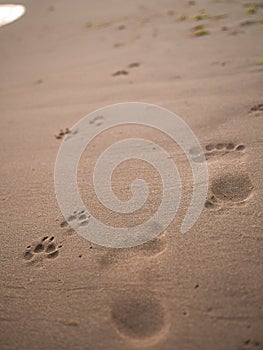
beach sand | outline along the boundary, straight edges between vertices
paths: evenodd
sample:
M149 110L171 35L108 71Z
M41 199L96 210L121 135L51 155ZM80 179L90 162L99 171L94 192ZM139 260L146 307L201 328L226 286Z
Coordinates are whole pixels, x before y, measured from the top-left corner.
M0 349L103 349L220 350L263 349L263 264L262 253L263 181L262 172L263 138L263 54L262 47L263 25L263 1L252 3L242 1L181 1L163 0L39 1L23 0L27 13L16 22L0 28L1 64L0 96L1 100L0 197L1 213L1 284ZM131 249L113 249L100 246L86 240L69 228L60 212L54 189L54 167L57 153L63 138L56 138L60 131L71 127L88 113L110 104L127 101L148 102L168 109L180 116L194 132L205 152L209 174L209 189L207 201L199 219L186 235L180 234L180 226L191 197L190 170L187 159L171 148L171 154L179 169L185 189L178 214L169 227L153 241ZM88 169L88 160L96 156L96 143L93 154L91 150L79 172L80 188L86 205L97 206L89 199L89 187L85 187L85 173ZM126 195L117 173L115 186L120 195ZM145 168L144 175L150 179L151 172ZM123 130L123 138L128 137L128 130Z

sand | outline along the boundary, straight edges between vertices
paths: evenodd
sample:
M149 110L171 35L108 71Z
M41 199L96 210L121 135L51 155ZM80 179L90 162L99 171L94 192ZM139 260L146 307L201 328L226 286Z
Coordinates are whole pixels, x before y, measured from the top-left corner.
M240 1L136 1L105 0L97 1L23 1L27 13L16 22L0 28L1 56L1 141L0 194L1 216L1 288L0 349L159 349L166 350L183 349L263 349L263 280L262 239L263 193L262 160L263 95L262 66L263 2L258 0L255 5ZM185 190L178 215L172 224L156 239L143 245L128 249L112 249L93 244L71 230L64 221L55 196L53 174L57 152L64 136L58 137L61 129L71 128L79 119L91 112L106 105L126 101L148 102L167 108L182 118L196 134L206 154L209 176L208 198L200 218L186 235L180 235L179 228L191 196L190 171L187 159L178 155L178 150L170 150L183 177ZM97 206L89 198L89 187L84 186L89 163L85 162L79 173L81 191L87 206ZM115 190L125 197L121 179L126 179L124 168L115 181ZM103 145L103 141L86 156L91 160ZM150 179L151 172L145 168L144 175ZM153 200L149 212L157 202Z

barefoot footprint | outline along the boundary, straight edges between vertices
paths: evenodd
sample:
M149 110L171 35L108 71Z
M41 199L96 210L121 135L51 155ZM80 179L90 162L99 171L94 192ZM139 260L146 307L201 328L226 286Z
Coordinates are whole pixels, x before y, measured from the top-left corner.
M215 197L219 200L224 202L235 203L241 203L245 201L250 195L254 187L248 174L245 172L238 171L233 173L227 173L214 179L212 183L211 189Z
M192 148L188 151L193 161L198 163L205 162L205 160L208 160L214 156L222 155L220 156L222 156L234 151L236 151L241 152L245 150L245 146L243 144L235 145L235 144L231 142L226 142L228 143L210 143L205 146L205 151L204 153L205 157L202 156L204 155L198 151L200 150L196 148Z
M133 247L125 249L107 249L107 252L103 254L100 258L99 262L102 267L106 267L110 266L115 263L117 263L121 261L125 261L134 258L154 258L160 255L165 251L167 247L167 243L165 237L165 230L156 237L143 244ZM157 232L162 231L159 223L152 223L149 229L154 231L159 230Z
M206 151L205 154L206 159L208 160L212 157L220 155L222 156L235 151L242 152L245 150L245 146L243 144L235 145L234 143L230 142L228 143L216 143L218 144L211 143L206 145L205 148Z
M166 334L169 328L168 316L166 311L163 307L159 300L158 300L150 293L143 291L133 290L135 291L128 291L119 296L114 303L113 301L111 312L111 319L112 325L118 334L127 340L137 343L137 345L152 345L159 342Z
M244 169L235 167L236 164L228 163L221 169L226 169L224 172L214 176L210 188L211 194L208 198L205 204L205 209L216 210L221 209L222 204L230 206L235 205L244 204L247 200L252 192L254 188L252 182L248 173ZM245 152L245 147L243 144L235 145L232 143L219 143L217 144L209 144L205 146L206 152L206 157L208 160L213 157L218 156L223 156L231 152L235 152L241 154ZM232 172L230 169L233 165Z
M156 257L162 254L166 249L167 245L163 237L157 237L152 240L141 245L134 247L120 250L118 249L107 249L107 252L102 255L99 260L100 267L107 268L113 264L118 263L122 261L127 261L133 258L151 258Z
M23 256L24 260L29 261L34 263L35 262L42 260L43 258L52 259L57 258L59 254L59 249L63 247L62 246L61 244L56 245L54 236L46 236L42 238L42 239L31 245L27 246Z

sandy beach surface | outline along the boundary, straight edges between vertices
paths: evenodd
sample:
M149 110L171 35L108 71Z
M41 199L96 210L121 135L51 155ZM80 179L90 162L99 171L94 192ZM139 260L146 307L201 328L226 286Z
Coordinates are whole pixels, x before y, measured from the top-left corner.
M0 222L1 228L0 349L20 349L122 350L126 349L183 350L230 350L263 349L263 259L262 255L263 181L262 171L263 159L263 2L234 1L110 0L89 1L79 0L34 1L24 0L26 14L15 22L0 28L1 75L0 84L1 113ZM179 229L191 196L191 170L186 158L164 138L159 137L159 142L168 148L182 176L184 191L177 217L159 237L143 245L128 249L113 249L93 244L70 229L60 212L54 189L54 167L58 149L64 137L58 133L71 127L88 113L110 104L127 101L147 102L167 108L182 118L197 136L206 156L209 175L209 188L207 200L199 219L186 235L180 234ZM78 175L80 191L88 208L95 213L98 208L88 183L89 165L116 135L114 130L96 142L83 156ZM129 164L116 172L113 181L117 194L125 200L127 179L133 181L134 165ZM142 165L141 172L153 185L155 195L142 215L146 216L157 208L160 186L157 174ZM124 139L141 133L140 128L124 128L119 132ZM154 132L143 136L158 140Z

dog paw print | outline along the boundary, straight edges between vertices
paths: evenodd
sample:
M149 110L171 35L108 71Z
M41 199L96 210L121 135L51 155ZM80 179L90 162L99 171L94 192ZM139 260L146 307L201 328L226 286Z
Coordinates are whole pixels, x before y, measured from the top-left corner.
M96 126L100 126L102 125L104 121L104 117L100 115L101 116L97 116L90 121L89 123L92 125Z
M257 111L263 111L263 103L259 103L261 104L253 105L255 106L251 107L250 111L252 112Z
M60 132L56 135L55 136L56 139L61 139L66 135L70 133L70 131L67 127L65 130L61 129L60 128Z
M247 338L249 339L244 340L241 347L241 350L258 349L262 347L259 345L261 345L259 341L255 339Z
M69 226L70 223L74 223L77 222L77 224L81 227L87 226L89 224L89 220L90 216L85 210L80 210L82 211L74 211L73 214L66 218L67 219L60 224L61 228L65 228Z
M78 130L77 129L73 130L69 130L69 128L65 128L67 129L61 129L59 133L56 135L55 136L56 139L61 139L65 137L65 141L66 141L78 133Z
M43 258L52 259L57 258L59 254L59 251L62 246L61 244L57 244L56 245L54 236L46 236L42 238L42 239L31 245L27 246L23 256L24 260L32 262L36 262L42 260Z
M259 103L261 104L254 105L254 106L250 108L249 113L251 115L255 117L258 117L263 115L263 103Z

